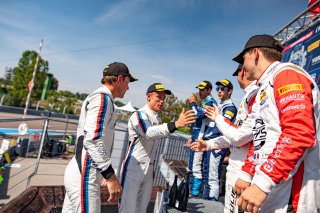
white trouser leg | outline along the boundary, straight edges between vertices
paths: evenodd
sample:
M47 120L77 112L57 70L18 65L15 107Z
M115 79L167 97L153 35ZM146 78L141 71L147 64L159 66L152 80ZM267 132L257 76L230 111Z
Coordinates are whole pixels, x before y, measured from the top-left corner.
M220 186L219 171L219 167L221 159L222 156L220 155L216 157L211 153L210 154L210 163L208 180L208 184L210 188L209 197L210 198L216 198L218 201L220 190Z
M195 152L194 154L193 165L192 169L194 177L198 179L202 179L202 166L203 152Z
M146 176L145 176L140 188L138 196L138 200L136 208L136 212L140 212L142 213L147 212L147 208L150 201L151 197L153 182L153 166L149 166Z
M102 176L92 165L91 159L87 153L83 150L82 157L82 173L81 175L75 158L72 159L68 165L65 172L64 183L66 191L66 195L68 198L64 204L63 208L63 212L70 212L70 208L74 212L90 212L101 213L101 198L100 191Z
M143 175L143 173L141 169L141 166L134 161L130 161L127 167L123 169L122 174L123 175L122 184L123 186L121 199L120 204L119 213L135 213L136 206L138 205L137 201L139 197L138 194L141 187L141 183Z

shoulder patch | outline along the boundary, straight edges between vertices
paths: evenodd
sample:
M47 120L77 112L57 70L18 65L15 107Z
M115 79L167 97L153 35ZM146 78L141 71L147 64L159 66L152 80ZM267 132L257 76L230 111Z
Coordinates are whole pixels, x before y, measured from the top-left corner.
M224 113L232 117L234 116L234 113L228 110Z
M291 84L284 86L278 89L278 94L281 95L282 95L288 92L293 91L302 91L302 84Z

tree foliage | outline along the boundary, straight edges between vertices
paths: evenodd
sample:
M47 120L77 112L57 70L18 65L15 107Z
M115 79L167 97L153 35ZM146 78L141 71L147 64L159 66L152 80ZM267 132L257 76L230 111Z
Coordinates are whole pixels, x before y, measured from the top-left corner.
M22 103L20 101L20 105L26 101L27 96L28 92L28 83L31 81L36 61L37 56L37 52L28 50L22 54L22 57L19 61L18 66L13 68L14 75L12 83L13 89L9 91L9 95L15 99L22 101ZM40 56L39 59L37 69L34 81L34 86L31 95L31 100L40 100L42 91L46 77L46 73L47 73L49 69L49 65L48 61L44 61Z
M115 101L115 105L118 107L121 107L125 105L125 104L120 101Z
M165 104L163 108L159 114L163 121L164 122L168 122L173 121L179 118L179 116L183 108L187 109L188 111L189 107L186 101L184 102L180 100L175 96L173 94L171 95L166 97ZM186 133L190 133L191 131L191 126L187 126L189 127L179 129L179 131L185 132Z
M47 110L53 111L70 114L74 114L75 108L76 106L81 107L82 102L78 103L78 99L77 96L69 91L59 91L49 90L48 92L48 96L47 100L42 102L42 106Z

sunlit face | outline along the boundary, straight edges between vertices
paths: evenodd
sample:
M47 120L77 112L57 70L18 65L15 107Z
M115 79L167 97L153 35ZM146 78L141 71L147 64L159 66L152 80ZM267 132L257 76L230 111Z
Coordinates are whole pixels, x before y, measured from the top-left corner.
M199 89L199 96L201 100L202 98L202 100L206 98L206 97L210 95L211 91L211 89L206 88L204 89Z
M237 77L238 82L240 86L240 88L244 89L245 80L244 82L245 75L244 77L245 73L244 68L240 69L242 70L239 70L237 74L238 74Z
M160 112L164 105L165 101L166 95L164 91L160 91L162 92L152 92L147 94L147 97L148 105L150 108L152 110L156 112Z
M221 86L223 85L218 85L216 88L217 93L218 97L221 101L225 101L225 100L229 99L231 92L232 94L232 89L230 89L227 87Z
M128 86L130 82L130 77L128 76L119 76L118 83L119 83L119 87L117 89L117 97L119 98L123 98L127 90L129 90L129 86Z
M245 70L245 75L247 79L251 81L256 80L254 76L255 66L255 51L250 51L252 52L246 51L244 55L243 56L244 61L243 66L243 67ZM257 50L256 48L255 50Z

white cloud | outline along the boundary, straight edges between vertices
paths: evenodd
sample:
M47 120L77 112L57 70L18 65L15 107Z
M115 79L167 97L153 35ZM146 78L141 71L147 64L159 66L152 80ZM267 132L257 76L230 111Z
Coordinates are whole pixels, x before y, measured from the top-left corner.
M169 78L158 74L149 74L146 76L149 76L154 79L161 82L161 83L165 83L170 84L174 83L174 79Z

